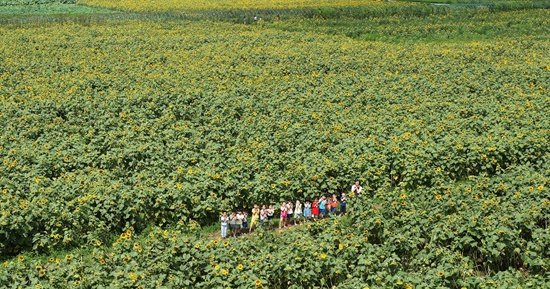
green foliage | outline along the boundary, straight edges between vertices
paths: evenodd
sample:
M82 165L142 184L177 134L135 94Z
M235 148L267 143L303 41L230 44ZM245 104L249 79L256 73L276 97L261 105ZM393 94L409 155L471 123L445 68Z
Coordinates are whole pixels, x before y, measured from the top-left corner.
M408 14L391 6L377 18L374 8L320 8L308 17L254 22L250 25L205 21L173 20L183 14L119 14L121 21L79 21L70 24L0 25L0 253L5 261L0 268L0 283L18 287L169 287L360 288L505 288L529 285L542 289L549 278L548 190L550 151L549 97L550 69L547 9L498 13L479 8L466 16L426 5ZM261 228L253 235L227 241L206 239L216 228L215 224L198 233L199 225L217 223L220 210L347 191L355 178L363 181L364 199L350 200L348 216L310 223L279 232ZM240 19L241 14L221 14L218 19ZM153 20L122 21L131 16ZM367 15L368 20L356 20L353 15Z
M529 284L536 287L544 286L548 276L550 238L548 231L549 200L539 198L548 190L544 185L532 187L549 176L539 174L526 167L519 167L493 179L481 176L470 178L467 182L446 184L439 187L415 191L395 190L382 190L377 193L378 203L372 203L370 199L349 199L349 215L313 221L278 232L260 227L254 234L236 239L205 239L195 232L184 234L177 230L154 228L146 234L137 237L132 230L124 232L110 244L95 243L87 254L73 252L47 260L19 258L5 262L0 275L3 282L20 286L47 285L60 289L68 284L78 287L178 287L192 286L196 288L216 287L247 288L319 288L336 286L340 288L419 288L456 288L518 286Z
M369 193L392 186L412 190L483 174L492 176L515 166L528 165L540 171L548 153L547 88L550 76L548 58L543 58L548 40L536 40L528 35L513 41L506 39L483 43L428 44L411 45L360 42L349 38L304 32L295 34L266 29L261 26L237 26L225 23L157 22L148 21L94 26L72 25L19 29L3 29L1 76L3 80L0 148L2 181L1 251L13 254L25 249L41 250L82 244L97 239L104 241L113 232L132 227L138 231L151 225L179 224L184 231L192 218L204 224L217 219L218 209L279 201L347 190L352 179L360 178Z

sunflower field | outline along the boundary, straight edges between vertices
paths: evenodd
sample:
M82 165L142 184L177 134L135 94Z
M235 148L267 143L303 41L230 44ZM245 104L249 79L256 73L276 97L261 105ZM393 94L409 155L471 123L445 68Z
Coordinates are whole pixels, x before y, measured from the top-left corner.
M550 172L550 12L546 9L512 9L497 11L480 7L456 10L420 4L367 1L193 1L84 1L78 4L123 11L107 18L97 16L0 24L0 288L480 288L544 288L550 278L549 182ZM348 215L306 223L280 232L262 228L248 236L231 240L207 237L200 227L218 223L221 211L342 192L348 192L355 179L363 181L364 197L350 200ZM246 15L259 15L264 20L243 22L221 21L212 18L190 19L159 11L217 11L242 8ZM276 13L305 8L316 9L314 14L260 14L272 8ZM390 12L368 17L376 10Z
M387 2L372 0L275 0L265 0L253 1L249 0L233 1L215 0L193 1L189 0L177 1L173 0L149 1L142 0L138 1L121 0L117 1L93 0L83 0L82 3L89 6L112 8L131 11L142 11L147 12L156 11L191 11L204 10L208 11L217 10L231 10L236 9L240 10L259 9L285 9L308 8L317 8L328 7L333 8L337 7L378 6L405 5L405 3L391 4Z

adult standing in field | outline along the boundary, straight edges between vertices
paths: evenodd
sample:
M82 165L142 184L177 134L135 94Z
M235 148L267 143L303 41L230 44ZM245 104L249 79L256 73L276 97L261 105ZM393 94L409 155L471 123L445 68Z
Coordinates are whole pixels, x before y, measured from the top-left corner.
M221 223L221 237L225 239L227 236L227 229L229 221L229 218L226 212L224 211L222 214L221 219L220 217Z
M255 225L257 226L257 223L259 219L260 215L260 210L257 204L254 204L254 206L252 210L252 216L250 224L249 232L249 234Z
M362 192L362 187L359 180L358 179L352 187L351 190L353 194L357 197L360 197Z

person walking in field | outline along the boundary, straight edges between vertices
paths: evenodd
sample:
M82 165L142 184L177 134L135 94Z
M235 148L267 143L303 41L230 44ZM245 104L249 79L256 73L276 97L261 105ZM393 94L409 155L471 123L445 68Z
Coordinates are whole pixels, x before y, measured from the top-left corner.
M258 221L260 217L260 210L257 204L254 204L254 206L252 210L252 216L250 224L249 232L249 234L255 225L257 226Z
M220 217L221 223L221 236L224 240L227 236L227 231L229 220L229 218L226 212L224 211L222 214L221 219Z

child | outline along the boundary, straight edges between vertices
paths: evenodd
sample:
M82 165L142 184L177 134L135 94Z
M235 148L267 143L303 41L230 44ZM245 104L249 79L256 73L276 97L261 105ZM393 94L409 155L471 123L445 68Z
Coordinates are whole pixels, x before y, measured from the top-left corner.
M298 201L297 199L296 204L294 210L294 225L295 225L300 222L300 218L302 214L302 205L299 199Z
M333 194L331 204L331 212L334 214L336 214L338 205L338 202L336 194Z
M291 226L291 224L290 223L293 218L294 211L293 210L293 203L290 201L288 201L287 204L287 211L286 226Z
M268 220L269 220L273 219L275 210L272 204L270 204L268 209L267 210L267 214Z
M248 220L247 222L248 216L248 214L245 210L243 213L244 216L242 225L242 229L241 234L242 234L246 233L246 229L248 226Z
M325 206L325 215L326 217L330 216L330 215L332 211L331 208L332 210L332 203L328 200L328 196L325 200L326 201Z
M237 235L241 235L242 231L242 226L244 217L244 213L243 215L242 211L238 211L238 212L235 219L235 223L236 231Z
M267 212L266 205L262 205L262 209L260 211L260 225L263 226L264 226L264 224L268 217L267 216Z
M254 204L254 206L252 210L252 217L250 226L249 230L249 234L250 233L252 229L256 224L257 227L257 223L260 217L260 210L257 204Z
M271 204L270 204L267 210L267 217L268 223L270 227L273 225L273 222L271 221L274 217L275 211L274 206Z
M287 204L287 223L286 225L290 226L290 221L293 217L293 205L291 201L288 201Z
M312 212L313 218L317 218L319 214L319 207L318 198L315 198L312 204Z
M326 200L326 196L323 195L319 201L319 214L321 218L325 216L326 212L326 204L327 204Z
M344 192L342 192L340 199L340 212L343 216L346 212L346 204L347 200L346 193Z
M287 216L287 209L286 202L283 202L280 209L280 216L279 229L282 229L282 226L284 226Z
M229 219L226 212L224 211L222 214L221 219L220 217L221 223L221 236L224 240L227 236L227 230Z
M230 216L229 221L231 235L234 237L236 237L236 229L237 231L236 222L236 215L235 211L233 211Z
M304 202L304 207L303 216L307 219L311 218L312 214L311 207L311 203L308 198L307 200L306 198L305 204Z

